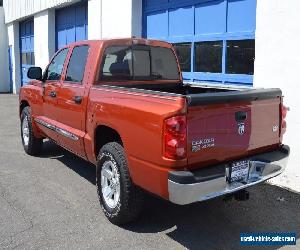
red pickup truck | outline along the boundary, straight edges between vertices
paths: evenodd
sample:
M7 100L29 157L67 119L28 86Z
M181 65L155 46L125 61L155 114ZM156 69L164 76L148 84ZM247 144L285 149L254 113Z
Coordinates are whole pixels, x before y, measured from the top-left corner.
M43 74L40 67L29 68L28 77L32 80L30 84L21 88L19 99L22 143L27 154L34 155L40 153L44 138L49 138L64 148L96 165L97 189L101 206L108 219L113 223L120 225L131 221L138 216L142 208L144 190L177 204L187 204L225 195L233 194L238 199L246 199L248 195L245 188L265 181L282 173L286 165L289 154L289 147L282 144L282 136L286 128L285 120L287 109L282 102L282 94L280 89L235 89L184 84L182 78L176 54L171 44L160 41L133 38L77 42L59 50L54 56Z

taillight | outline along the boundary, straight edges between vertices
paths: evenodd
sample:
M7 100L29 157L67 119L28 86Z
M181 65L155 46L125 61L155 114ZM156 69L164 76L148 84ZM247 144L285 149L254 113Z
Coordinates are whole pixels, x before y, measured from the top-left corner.
M285 118L286 120L287 113L289 110L289 108L285 106L282 103L281 106L281 132L282 134L286 132L286 130L287 124Z
M186 120L186 116L176 116L165 120L164 123L164 157L171 159L178 160L186 158L186 149L187 145L186 139L187 135Z

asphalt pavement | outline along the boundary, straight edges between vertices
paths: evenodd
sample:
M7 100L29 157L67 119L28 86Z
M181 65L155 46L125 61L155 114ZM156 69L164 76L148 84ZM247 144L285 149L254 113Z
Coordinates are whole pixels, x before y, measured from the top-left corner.
M21 144L18 114L18 98L14 95L0 94L0 249L154 249L240 249L249 249L240 245L239 236L240 232L296 232L300 248L300 195L274 186L263 184L250 189L250 200L241 202L235 201L224 201L220 198L186 206L178 206L151 196L148 197L141 219L134 223L123 227L117 227L108 222L100 209L95 186L95 167L54 144L49 142L44 143L42 156L32 157L25 154ZM298 247L288 247L274 246L267 249L295 249Z

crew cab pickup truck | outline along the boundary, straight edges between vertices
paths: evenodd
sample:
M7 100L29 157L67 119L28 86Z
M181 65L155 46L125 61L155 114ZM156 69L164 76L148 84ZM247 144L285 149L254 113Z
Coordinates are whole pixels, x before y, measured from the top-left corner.
M286 129L286 118L287 109L283 104L281 89L240 89L184 84L176 54L172 45L166 42L142 39L128 38L77 42L60 49L54 56L44 72L38 67L29 68L28 77L33 80L28 85L21 88L19 99L22 143L27 154L36 155L41 151L43 140L47 138L80 157L95 164L96 168L96 185L101 206L107 218L116 225L127 223L137 218L142 208L145 191L180 205L206 200L223 195L238 194L247 187L258 184L276 176L283 172L289 156L289 147L282 144L282 137Z

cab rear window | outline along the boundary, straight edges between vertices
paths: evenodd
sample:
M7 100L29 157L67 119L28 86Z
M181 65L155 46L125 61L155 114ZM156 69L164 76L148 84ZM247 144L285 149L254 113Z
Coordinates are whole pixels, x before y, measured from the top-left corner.
M133 46L114 46L106 48L104 54L99 77L101 81L136 80L154 80L158 79L165 80L179 80L179 72L175 56L172 50L168 48L142 45L135 45Z

